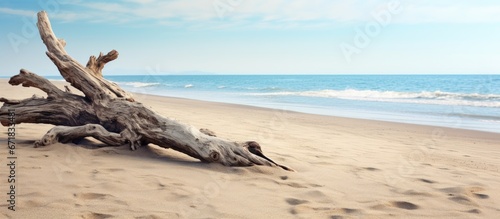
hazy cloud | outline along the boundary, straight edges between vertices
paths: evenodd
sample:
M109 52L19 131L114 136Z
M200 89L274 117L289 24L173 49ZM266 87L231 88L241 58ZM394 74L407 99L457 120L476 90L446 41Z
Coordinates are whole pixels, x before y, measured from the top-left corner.
M4 7L0 8L0 14L8 14L12 15L27 16L32 16L36 13L35 11L27 10L14 9L8 8L2 8Z
M420 0L293 0L172 0L168 1L146 0L125 0L110 2L73 0L65 2L61 5L70 7L62 7L58 13L52 15L53 18L65 22L87 21L92 22L139 23L146 20L153 24L172 26L199 27L208 28L225 28L235 26L262 28L319 28L327 26L334 26L344 22L364 22L373 20L371 14L378 11L387 9L387 3L394 2L400 3L403 10L393 21L397 23L483 23L500 22L500 6L491 1L444 0L440 1ZM0 8L0 13L24 16L32 16L34 11L29 10L6 8ZM221 9L224 13L222 17L220 13Z

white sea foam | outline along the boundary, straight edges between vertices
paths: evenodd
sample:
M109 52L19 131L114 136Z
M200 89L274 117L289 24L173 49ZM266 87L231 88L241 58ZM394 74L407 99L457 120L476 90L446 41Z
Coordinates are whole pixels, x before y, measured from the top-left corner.
M183 87L185 88L190 88L194 86L193 84L188 84Z
M376 101L385 102L393 102L408 103L427 104L454 105L467 106L490 107L500 107L500 95L488 94L480 94L476 93L468 94L444 92L440 91L406 92L386 91L364 90L347 89L345 90L327 90L311 91L289 92L252 93L248 95L265 96L296 96L315 97L332 98L354 100Z
M490 119L492 120L479 120L482 122L493 124L500 124L500 120L496 120Z
M136 88L147 87L155 86L161 84L159 83L153 83L137 82L115 82L121 85L131 86Z

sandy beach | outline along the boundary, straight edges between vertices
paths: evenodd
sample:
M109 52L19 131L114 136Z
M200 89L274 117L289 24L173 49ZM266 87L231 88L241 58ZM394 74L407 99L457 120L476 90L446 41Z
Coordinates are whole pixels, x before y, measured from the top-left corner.
M202 163L181 153L152 145L132 152L127 146L98 148L101 143L91 139L84 140L79 144L57 144L35 149L33 143L41 138L52 126L43 124L20 124L16 126L16 212L8 210L7 195L9 187L1 186L2 200L0 218L235 218L471 218L497 218L500 213L500 134L466 130L306 114L289 111L148 95L135 94L135 99L151 107L159 113L199 128L208 128L221 137L239 141L258 140L267 155L279 163L292 167L297 172L288 172L278 168L258 166L248 167L227 167L217 164ZM27 98L33 95L46 96L41 90L8 85L7 79L0 79L0 96L15 99ZM7 127L0 127L0 154L1 167L0 179L3 183L8 177ZM55 82L60 88L64 82Z

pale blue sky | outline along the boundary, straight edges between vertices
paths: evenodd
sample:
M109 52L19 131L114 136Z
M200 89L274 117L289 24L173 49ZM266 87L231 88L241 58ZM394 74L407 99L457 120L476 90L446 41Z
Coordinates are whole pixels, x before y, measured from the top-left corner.
M84 65L90 56L116 49L120 54L119 58L105 67L104 74L156 74L206 72L225 74L349 74L353 73L398 74L418 73L423 74L463 74L496 74L500 72L500 2L495 0L282 0L140 0L100 1L11 0L0 2L1 69L0 76L10 76L25 68L41 75L52 75L59 74L45 54L45 49L37 32L33 33L35 12L42 10L48 11L56 35L67 40L66 50Z

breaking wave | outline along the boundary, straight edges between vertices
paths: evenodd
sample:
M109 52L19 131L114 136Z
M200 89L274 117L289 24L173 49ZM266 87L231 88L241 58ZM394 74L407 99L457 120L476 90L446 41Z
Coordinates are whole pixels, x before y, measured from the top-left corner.
M471 93L471 94L436 91L409 92L384 91L347 89L345 90L326 90L310 91L288 92L251 93L248 95L261 96L294 96L315 97L332 98L354 100L389 102L411 103L424 104L456 105L465 106L490 107L500 107L500 95L492 94L487 94Z
M146 87L150 87L160 85L160 83L153 83L137 82L115 82L121 85L131 86L137 88Z

